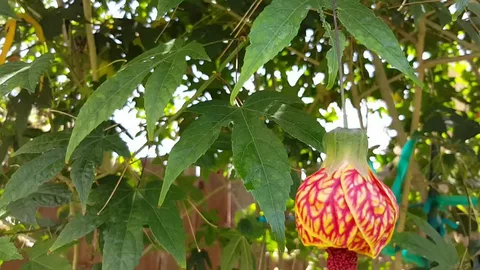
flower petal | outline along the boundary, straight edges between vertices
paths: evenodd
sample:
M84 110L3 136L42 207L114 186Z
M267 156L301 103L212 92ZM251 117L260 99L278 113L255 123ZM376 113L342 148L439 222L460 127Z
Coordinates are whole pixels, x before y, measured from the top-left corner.
M367 178L362 177L358 171L353 166L346 166L341 174L341 184L342 188L345 193L345 200L356 223L357 227L363 238L368 244L369 250L362 246L362 251L358 252L372 257L376 257L388 242L394 229L397 215L397 210L391 203L391 199L385 195L385 191L378 184L376 178L367 177Z
M356 223L345 201L340 179L340 173L336 173L332 176L327 175L326 170L323 168L307 178L301 185L297 193L296 200L297 227L301 227L302 233L306 232L315 244L311 244L310 239L301 238L304 243L321 247L328 247L347 248L357 234L357 230Z

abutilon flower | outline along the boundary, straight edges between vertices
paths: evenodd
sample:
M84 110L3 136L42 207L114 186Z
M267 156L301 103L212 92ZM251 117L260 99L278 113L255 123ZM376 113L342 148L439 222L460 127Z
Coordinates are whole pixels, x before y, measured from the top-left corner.
M357 269L357 253L362 254L375 258L388 243L392 237L399 212L395 197L391 190L373 174L367 163L367 137L364 131L357 129L348 129L338 128L324 135L324 146L327 156L320 169L312 175L306 178L297 191L295 204L296 208L296 224L299 236L304 245L325 248L328 254L327 265L329 270L346 270Z

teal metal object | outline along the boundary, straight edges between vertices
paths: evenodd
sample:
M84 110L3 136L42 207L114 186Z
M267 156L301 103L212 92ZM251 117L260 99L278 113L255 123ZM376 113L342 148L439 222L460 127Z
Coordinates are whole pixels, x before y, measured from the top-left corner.
M416 142L417 142L417 138L412 138L407 141L403 148L400 156L400 160L398 164L397 174L393 183L391 189L395 196L399 205L401 202L401 192L402 188L408 169L413 151L414 151Z

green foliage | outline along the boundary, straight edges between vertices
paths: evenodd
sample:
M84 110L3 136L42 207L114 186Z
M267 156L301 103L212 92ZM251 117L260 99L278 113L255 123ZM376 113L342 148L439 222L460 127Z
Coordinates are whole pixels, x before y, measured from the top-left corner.
M205 54L199 46L194 44L189 44L182 46L172 42L171 44L161 45L139 56L99 87L80 110L67 150L66 159L68 162L74 150L87 135L110 116L115 110L124 106L128 98L132 92L154 68L161 64L176 58L179 55L183 56L188 55L198 58L208 59Z
M171 9L174 8L184 1L182 0L156 0L158 1L157 8L158 16L160 17L162 16Z
M338 16L341 22L345 27L355 38L359 42L376 53L383 58L395 68L399 70L410 78L419 86L423 86L423 83L419 81L412 68L408 62L403 51L402 51L398 42L391 30L388 27L381 19L377 18L371 10L361 4L354 1L340 1L338 4Z
M0 206L4 206L16 200L24 198L33 193L44 183L48 181L54 177L62 170L65 165L63 161L65 150L64 148L58 148L45 153L33 159L19 168L13 175L5 187L4 195L0 199Z
M71 201L72 197L72 194L69 189L65 185L61 184L45 183L38 188L38 190L28 196L12 202L8 204L7 209L9 213L26 224L37 225L36 216L36 212L38 207L54 207L63 205Z
M310 0L273 0L271 4L267 6L254 22L249 37L251 44L247 47L244 62L239 79L234 88L230 98L230 103L233 104L236 97L245 83L260 67L279 53L297 35L300 24L307 14L309 8L311 7Z
M231 237L228 243L223 250L222 258L221 263L221 269L233 269L236 263L238 262L240 266L238 269L245 270L250 270L255 269L255 262L252 251L250 247L250 244L244 236L240 235L236 235Z
M10 238L8 237L0 237L0 260L5 261L21 259L23 258L18 252L16 247L15 247L14 243L10 242Z
M430 261L437 262L440 269L454 269L458 263L458 258L456 250L454 246L443 239L434 228L432 228L425 220L413 215L408 216L414 221L421 231L425 232L430 239L424 238L413 232L406 232L396 233L393 238L393 242L399 246L426 258Z
M6 16L8 17L17 18L16 14L15 13L11 7L8 2L8 0L0 0L0 15Z
M169 56L169 60L166 60L159 64L155 70L150 76L145 85L145 106L147 126L147 133L150 141L154 140L154 133L156 125L156 121L163 115L163 111L169 102L175 90L180 85L187 66L185 58L188 53L198 59L206 60L210 60L204 51L202 46L195 42L189 44L182 48L181 41L180 44L175 43L173 55Z
M72 267L66 258L60 256L56 254L48 254L47 252L49 248L52 244L54 240L41 241L43 240L38 240L32 248L26 250L28 261L22 265L22 270L64 270L71 269Z
M31 93L35 93L36 86L39 81L42 74L50 67L53 56L50 54L46 54L36 59L33 63L16 62L8 63L0 66L0 95L5 95L16 87L20 87L26 89Z

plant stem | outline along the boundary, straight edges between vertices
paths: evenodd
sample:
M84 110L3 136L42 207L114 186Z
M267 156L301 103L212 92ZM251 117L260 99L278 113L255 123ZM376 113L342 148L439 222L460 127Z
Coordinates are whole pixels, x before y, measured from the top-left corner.
M83 0L83 6L84 16L86 21L85 24L85 28L89 53L90 62L92 71L92 81L97 82L99 78L98 76L97 51L94 37L93 33L92 22L92 5L90 0Z
M340 47L339 31L337 22L336 9L336 1L332 0L332 8L334 23L335 40L336 46L335 46L337 57L338 64L339 80L339 84L341 95L341 103L343 116L343 120L344 128L348 128L347 114L345 104L345 92L343 84L343 74L342 57Z
M73 251L72 266L72 270L76 270L77 269L79 253L79 244L77 243L73 245ZM69 217L72 218L75 216L75 204L73 201L69 203Z

